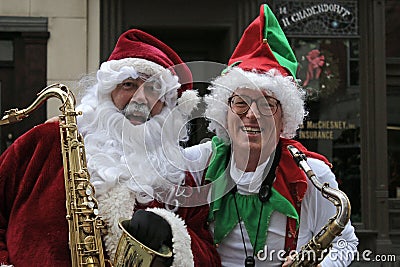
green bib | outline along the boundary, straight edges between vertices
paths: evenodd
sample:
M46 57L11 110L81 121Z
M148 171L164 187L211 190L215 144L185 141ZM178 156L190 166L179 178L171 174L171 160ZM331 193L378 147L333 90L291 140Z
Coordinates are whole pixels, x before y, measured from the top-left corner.
M230 146L225 144L219 137L212 138L213 150L213 156L210 164L207 170L205 178L207 182L214 182L212 189L212 194L215 200L210 205L209 221L214 221L215 225L214 230L214 242L218 244L228 235L239 222L234 199L232 193L226 193L227 177L225 172L228 166L230 154ZM271 215L275 211L279 212L291 218L296 219L298 227L299 221L299 217L293 205L274 188L272 188L272 194L270 200L263 204L259 199L258 194L246 195L242 195L236 192L236 200L239 212L240 218L243 221L255 253L263 249L266 241L267 233ZM260 218L260 225L257 238L256 237L259 220ZM261 208L263 209L261 219L260 216ZM257 245L254 249L256 238L257 240Z

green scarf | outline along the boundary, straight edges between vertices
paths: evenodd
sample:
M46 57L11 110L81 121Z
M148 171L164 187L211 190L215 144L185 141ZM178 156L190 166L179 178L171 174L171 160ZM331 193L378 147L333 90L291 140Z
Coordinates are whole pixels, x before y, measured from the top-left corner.
M210 205L209 221L214 221L215 225L214 230L214 242L218 244L226 237L239 222L238 216L235 205L234 199L232 194L224 191L229 190L225 187L228 183L225 172L228 167L230 156L230 146L225 144L219 137L212 138L213 150L213 156L210 164L207 170L205 178L207 182L213 182L212 192L214 201ZM297 227L299 222L299 217L293 205L274 188L272 188L272 195L268 202L263 203L258 199L258 194L246 195L242 195L236 192L236 197L240 218L243 221L255 253L263 249L266 241L268 227L271 215L273 211L277 211L297 221ZM260 228L258 232L258 237L256 238L261 209L263 209L260 224ZM257 244L254 243L257 239Z

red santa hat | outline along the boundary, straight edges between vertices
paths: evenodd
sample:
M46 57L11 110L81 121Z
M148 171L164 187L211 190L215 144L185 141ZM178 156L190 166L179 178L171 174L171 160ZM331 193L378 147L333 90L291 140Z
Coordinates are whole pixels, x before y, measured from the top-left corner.
M177 75L181 84L181 87L178 91L179 97L183 91L192 87L192 76L190 70L174 50L164 43L153 36L147 33L137 29L130 29L120 36L114 49L108 59L108 61L113 60L119 60L129 58L144 59L137 66L137 71L150 75L154 73L148 73L150 68L156 67L151 63L155 63L164 68L168 69L173 73Z
M303 121L305 113L304 108L304 92L297 85L295 76L297 68L297 60L276 18L268 5L264 4L260 8L260 14L248 27L243 34L229 61L228 66L221 76L214 80L209 88L211 92L206 98L207 108L206 113L206 117L211 118L209 129L214 131L222 138L229 140L225 130L226 126L227 100L237 88L249 88L259 90L265 90L276 97L282 104L284 128L281 136L290 138L294 136L299 126ZM220 110L223 102L224 110Z
M192 75L190 70L174 50L164 43L153 36L147 33L137 29L130 29L122 34L119 38L114 49L106 62L102 63L97 74L97 78L99 85L98 90L101 98L109 99L111 91L114 90L116 85L129 77L136 78L143 75L147 78L152 76L158 77L158 81L162 83L159 87L167 89L162 93L164 94L160 100L166 103L166 106L172 107L179 103L181 112L188 114L196 107L199 99L195 90L187 90L192 88Z

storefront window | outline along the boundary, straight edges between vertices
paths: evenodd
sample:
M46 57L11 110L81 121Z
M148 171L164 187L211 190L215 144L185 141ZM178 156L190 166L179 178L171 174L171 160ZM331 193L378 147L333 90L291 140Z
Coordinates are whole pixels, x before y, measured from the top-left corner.
M317 39L296 38L291 40L299 65L297 76L301 80L301 84L307 93L307 109L309 113L297 137L307 148L325 155L333 164L333 170L336 175L339 188L347 194L352 204L352 221L356 222L361 220L360 152L360 108L359 79L359 50L358 39L321 38Z
M13 42L9 40L0 40L0 61L12 61L13 59Z
M385 6L386 10L385 15L386 21L385 25L386 29L385 36L386 34L386 57L395 57L400 58L400 52L399 45L400 37L399 33L400 23L399 17L400 11L400 2L397 0L386 0Z
M397 0L386 0L386 37L387 87L387 114L388 155L389 197L400 199L400 105L400 84L399 80L400 58L400 50L398 45L400 41L399 28L400 30L400 21L398 18L400 10L400 2Z
M354 0L321 1L309 0L298 1L294 0L274 0L274 7L275 13L283 30L288 37L299 63L297 74L301 84L307 93L306 105L309 113L298 133L297 139L310 149L326 156L333 164L333 169L340 189L348 195L352 206L352 222L361 222L360 145L360 101L359 78L359 34L358 1Z
M389 198L396 198L400 199L400 146L399 142L400 138L400 126L388 126L388 141L389 149L388 147L389 177Z

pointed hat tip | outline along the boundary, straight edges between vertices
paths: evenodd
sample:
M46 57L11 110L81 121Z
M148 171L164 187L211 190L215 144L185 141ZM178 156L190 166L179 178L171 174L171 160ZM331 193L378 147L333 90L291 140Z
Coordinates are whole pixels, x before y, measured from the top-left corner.
M285 76L289 75L295 77L297 69L297 60L282 29L273 12L267 4L260 5L260 14L247 28L243 34L236 48L229 61L229 65L236 62L241 61L241 63L237 66L248 71L256 70L260 72L266 72L274 68L278 70L281 74Z

